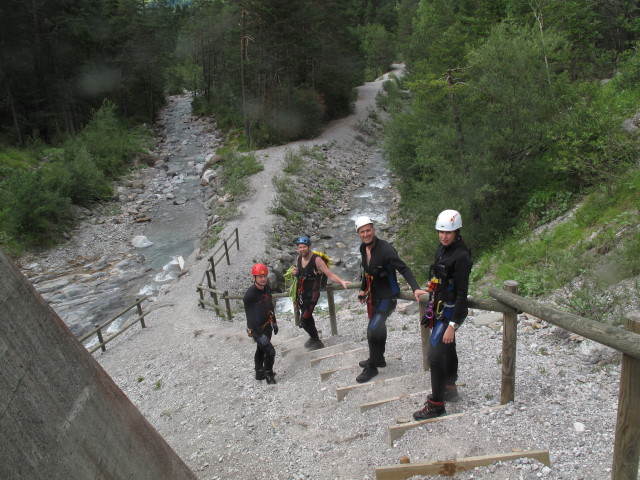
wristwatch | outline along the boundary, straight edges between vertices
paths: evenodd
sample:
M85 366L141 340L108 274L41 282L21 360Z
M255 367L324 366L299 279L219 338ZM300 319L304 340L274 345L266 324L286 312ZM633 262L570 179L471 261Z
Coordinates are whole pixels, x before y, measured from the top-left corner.
M460 325L459 324L452 321L450 323L449 321L449 326L451 326L456 330L458 329Z

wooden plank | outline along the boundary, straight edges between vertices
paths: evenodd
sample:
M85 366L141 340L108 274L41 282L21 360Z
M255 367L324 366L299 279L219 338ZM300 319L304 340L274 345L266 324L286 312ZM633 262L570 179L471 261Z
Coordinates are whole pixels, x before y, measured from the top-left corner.
M497 405L499 406L490 407L477 411L469 411L456 414L442 416L430 419L418 421L415 421L403 419L398 419L397 422L401 424L389 427L390 443L393 447L393 442L398 438L402 436L406 431L429 423L452 419L458 417L475 413L481 413L501 409L506 407L506 405Z
M379 380L371 382L361 383L336 388L337 397L338 401L342 401L347 394L352 390L358 388L367 386L383 384L384 383L401 379L412 376L411 374L410 374L384 379Z
M323 372L322 371L320 375L321 377L321 381L323 381L330 377L333 373L336 373L340 371L357 368L363 368L358 365L354 364L355 365L347 365L339 367L335 369L330 370ZM390 357L386 359L389 360L401 360L401 357Z
M426 476L430 475L437 476L452 476L458 472L468 471L480 466L487 466L499 461L509 461L524 458L532 458L537 460L545 465L550 465L549 450L530 450L528 451L516 451L450 460L418 463L405 463L397 465L379 467L375 468L376 480L403 480L418 475Z
M362 413L382 405L390 402L397 401L415 396L421 395L425 395L429 393L429 391L422 391L420 392L412 392L403 394L399 396L384 399L362 404L360 406L360 412Z
M311 360L310 362L312 366L321 361L339 356L348 354L364 350L368 348L369 347L360 347L355 349L344 351L338 352L334 354L320 357Z

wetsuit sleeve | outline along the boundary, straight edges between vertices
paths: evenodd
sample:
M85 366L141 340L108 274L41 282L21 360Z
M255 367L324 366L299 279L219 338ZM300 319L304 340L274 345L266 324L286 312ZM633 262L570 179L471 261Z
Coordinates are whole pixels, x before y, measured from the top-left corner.
M413 291L420 288L412 272L408 266L401 260L396 250L391 246L389 246L389 263L403 276L410 286Z
M455 304L452 317L452 321L462 325L468 314L467 300L470 274L472 266L470 255L466 254L457 259L455 265L454 274L456 290Z
M257 299L250 288L245 294L243 298L243 302L247 321L247 327L250 328L253 333L258 334L261 330L261 325L259 315L259 311Z

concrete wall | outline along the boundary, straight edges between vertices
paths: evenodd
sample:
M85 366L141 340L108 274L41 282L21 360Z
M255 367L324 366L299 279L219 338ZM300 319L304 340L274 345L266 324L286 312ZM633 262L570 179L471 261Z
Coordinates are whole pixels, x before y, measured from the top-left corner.
M162 479L181 480L197 478L73 335L63 322L21 274L15 265L0 250L0 479L116 479L155 480Z

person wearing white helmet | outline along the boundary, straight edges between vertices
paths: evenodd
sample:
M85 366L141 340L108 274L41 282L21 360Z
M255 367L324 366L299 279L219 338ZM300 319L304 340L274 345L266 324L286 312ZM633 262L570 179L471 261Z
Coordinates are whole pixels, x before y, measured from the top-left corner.
M430 343L429 357L432 393L428 395L423 408L413 414L414 420L424 420L445 414L445 401L457 401L458 395L456 384L458 376L458 358L456 350L456 333L468 314L467 299L470 272L472 267L471 255L460 234L462 219L460 213L454 210L444 210L438 217L435 224L440 243L436 251L434 262L430 270L430 300L423 321L423 326L432 328Z
M388 242L377 237L372 220L366 216L360 216L355 221L355 229L362 242L360 246L360 251L362 258L361 267L363 271L361 288L357 295L361 303L366 303L369 321L367 331L367 338L369 346L369 358L359 363L363 370L355 380L360 383L367 382L378 374L378 368L387 366L384 356L387 334L386 319L395 309L400 289L397 279L396 272L400 272L409 284L417 301L419 296L428 292L419 289L417 281L409 268L400 258L394 247Z

